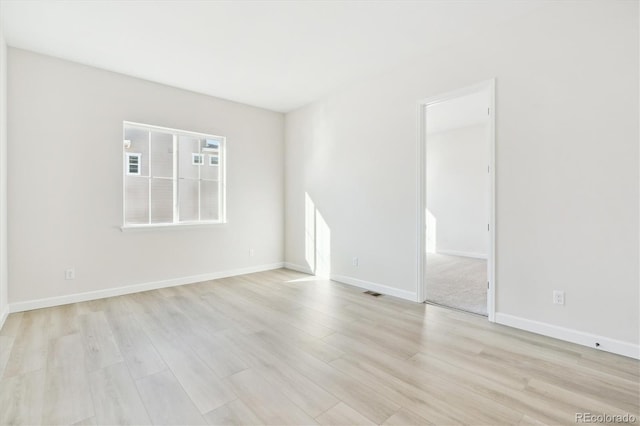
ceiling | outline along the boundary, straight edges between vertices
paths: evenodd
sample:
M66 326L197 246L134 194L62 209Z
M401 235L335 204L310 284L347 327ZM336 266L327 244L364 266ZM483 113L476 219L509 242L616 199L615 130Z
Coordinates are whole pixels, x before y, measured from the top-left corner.
M35 1L1 0L2 20L6 40L9 45L197 92L283 112L292 110L325 96L336 88L381 72L450 44L460 42L478 32L525 13L540 5L542 1L481 0L365 1Z
M462 96L428 106L426 111L427 117L426 123L427 133L436 133L463 127L482 124L488 122L488 112L490 93L487 89L475 93Z

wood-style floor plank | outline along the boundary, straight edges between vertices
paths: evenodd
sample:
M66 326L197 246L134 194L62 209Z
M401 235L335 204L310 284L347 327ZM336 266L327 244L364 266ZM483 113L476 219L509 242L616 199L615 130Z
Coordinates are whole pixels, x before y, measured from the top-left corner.
M376 425L367 418L349 406L342 402L340 402L323 413L316 418L320 425L324 425L333 426L331 425L341 426Z
M46 378L44 389L44 404L42 419L42 424L71 424L95 415L94 409L86 367L83 343L81 335L77 333L50 340L47 363Z
M89 376L95 412L94 420L97 425L136 425L151 424L150 419L142 402L135 384L125 364L118 363L93 372Z
M10 336L15 337L18 333L23 316L25 312L19 312L17 313L13 313L8 315L6 319L4 324L0 330L0 336Z
M8 336L0 335L0 378L2 378L13 347L13 343L16 337L12 336Z
M199 349L195 349L197 355L207 366L213 370L218 377L224 378L249 368L249 364L244 359L241 353L223 336L219 334L209 335L209 339L203 340L197 345Z
M123 357L134 379L139 378L162 371L168 367L162 359L153 345L149 337L138 323L135 315L130 313L122 313L109 311L105 313L119 350Z
M310 379L319 386L325 389L342 401L356 410L362 413L375 423L381 423L401 407L395 403L377 392L377 390L356 379L346 377L343 373L332 366L293 346L283 346L281 338L272 332L263 332L260 338L267 349L283 358L289 366Z
M265 424L274 425L306 425L317 424L314 419L297 406L290 400L278 389L271 385L256 372L250 369L238 373L232 376L227 379L232 385L235 392L257 415Z
M180 340L172 340L168 335L163 335L159 329L151 334L153 344L178 381L202 414L206 413L237 398L229 386L221 381L209 367L187 346Z
M432 423L405 408L401 408L400 410L384 422L383 425L388 426L395 426L418 425L428 425Z
M359 424L420 425L429 424L554 425L575 424L575 412L640 415L640 361L494 324L481 317L386 296L370 297L357 288L283 269L9 315L0 333L0 424L269 424Z
M79 316L80 327L85 355L86 364L88 371L94 371L101 368L123 361L123 359L115 339L108 321L103 311L93 311Z
M236 399L206 414L205 417L207 421L210 425L222 426L233 425L241 426L248 425L262 425L264 424L250 408L240 399Z
M50 310L46 309L39 309L33 311L25 312L22 316L16 331L10 355L6 364L3 377L9 377L41 369L46 366L48 344L47 331L49 322ZM10 327L16 327L13 322Z
M0 388L0 424L5 425L32 425L39 424L41 421L44 393L45 370L41 369L35 371L10 377L10 378L2 380Z
M76 333L80 331L78 317L78 310L76 304L70 304L54 307L48 309L50 313L48 328L48 338L50 339Z
M178 381L173 375L169 369L137 380L136 384L144 404L154 425L203 425L207 424L205 420Z
M90 417L86 419L84 419L73 424L73 426L98 426L94 417Z
M279 389L283 393L293 402L304 410L310 417L315 417L338 403L338 399L320 386L295 369L290 368L288 363L281 360L277 353L270 352L268 344L243 336L234 336L233 341L240 353L244 354L247 363L275 388Z

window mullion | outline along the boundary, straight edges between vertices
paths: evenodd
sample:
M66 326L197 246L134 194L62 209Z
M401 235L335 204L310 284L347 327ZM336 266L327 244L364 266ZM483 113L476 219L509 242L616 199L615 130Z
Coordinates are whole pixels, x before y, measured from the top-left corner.
M152 164L151 157L152 159L151 144L151 130L148 130L148 223L151 224L152 212Z
M226 175L227 163L226 147L227 145L225 138L222 144L223 148L222 156L224 157L218 161L223 164L219 168L219 180L221 188L219 190L220 197L221 197L219 205L221 210L219 212L219 220L226 222L227 218L227 208L226 199L227 201L226 192L226 181L227 173Z
M173 220L174 224L179 222L179 197L178 190L179 192L178 177L178 136L176 132L173 135L173 193L173 208L174 206Z
M198 143L199 147L198 152L201 156L202 161L201 162L201 163L198 167L198 188L197 192L198 200L198 221L202 220L201 219L201 178L202 168L204 165L204 155L202 152L202 141L201 143L199 138Z
M222 205L223 195L222 193L224 184L222 181L223 169L225 160L224 157L225 147L224 143L219 145L218 155L217 178L217 183L218 189L217 193L218 197L218 201L217 205L218 209L217 216L218 220L223 221L224 219L222 216L224 209Z

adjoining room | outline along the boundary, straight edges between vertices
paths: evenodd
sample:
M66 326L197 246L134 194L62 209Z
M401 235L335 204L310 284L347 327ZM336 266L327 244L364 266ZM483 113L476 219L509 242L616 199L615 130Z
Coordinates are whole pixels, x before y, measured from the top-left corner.
M426 187L426 298L428 302L487 316L488 295L490 270L493 270L493 249L494 243L490 223L493 213L493 192L494 184L491 169L496 167L493 158L494 146L491 107L493 83L465 89L464 94L459 91L444 99L440 95L433 102L425 101Z

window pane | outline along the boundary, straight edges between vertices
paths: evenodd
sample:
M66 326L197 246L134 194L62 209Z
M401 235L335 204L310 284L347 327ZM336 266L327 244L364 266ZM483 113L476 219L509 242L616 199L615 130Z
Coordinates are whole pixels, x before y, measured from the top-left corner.
M191 221L198 221L198 208L199 204L198 195L198 180L188 179L179 179L179 218L180 222Z
M151 179L151 223L169 223L173 222L173 180L167 179Z
M205 181L201 181L200 195L201 199L200 203L201 215L201 220L205 221L208 220L219 220L218 195L219 188L218 187L218 182L212 181Z
M129 140L131 143L129 148L125 148L125 153L141 153L140 164L140 176L149 176L149 132L146 130L134 128L125 128L125 140Z
M179 136L179 141L178 145L179 149L178 168L179 177L182 178L199 179L199 169L204 166L192 164L193 158L192 154L196 154L200 153L200 140L197 138L185 136Z
M153 177L160 177L173 178L173 135L171 134L153 131L151 134L151 173Z
M125 176L125 224L147 224L149 220L148 200L149 192L148 178L133 176Z
M208 180L218 180L219 170L220 167L218 163L219 159L218 155L212 155L210 154L205 156L206 157L205 164L201 168L201 178Z
M204 138L206 139L202 140L202 145L203 151L210 152L214 152L220 149L221 140L214 138Z
M126 153L125 157L126 159L126 174L140 176L140 160L141 154L137 153Z
M194 153L192 153L192 165L200 165L204 164L204 158L202 154Z

